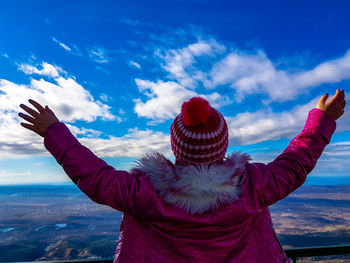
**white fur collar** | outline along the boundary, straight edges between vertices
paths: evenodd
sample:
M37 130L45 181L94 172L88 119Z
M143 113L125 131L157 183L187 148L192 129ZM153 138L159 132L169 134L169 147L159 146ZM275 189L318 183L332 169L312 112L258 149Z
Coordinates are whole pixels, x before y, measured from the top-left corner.
M198 214L219 207L220 204L225 204L230 203L237 199L240 192L240 187L244 180L244 174L245 166L251 158L246 154L234 153L228 156L226 160L221 164L208 166L209 165L194 165L184 166L176 165L159 153L149 154L139 160L134 170L139 170L149 176L155 188L164 201L184 209L191 214Z

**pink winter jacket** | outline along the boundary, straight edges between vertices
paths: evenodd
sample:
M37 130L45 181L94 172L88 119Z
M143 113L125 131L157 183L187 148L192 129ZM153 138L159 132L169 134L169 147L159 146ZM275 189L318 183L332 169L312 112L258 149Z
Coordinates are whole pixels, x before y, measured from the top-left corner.
M247 155L235 153L231 155L220 165L204 166L183 166L175 165L160 154L146 155L131 172L117 170L98 158L88 149L80 144L63 123L56 123L50 126L44 141L46 148L55 158L75 184L89 197L95 202L111 206L117 210L124 212L114 262L129 263L146 262L165 263L240 262L255 262L259 263L290 262L282 248L274 229L268 207L283 198L303 184L307 175L314 167L324 148L328 144L336 126L334 119L319 109L314 109L310 112L304 129L274 161L266 165L261 163L250 163Z

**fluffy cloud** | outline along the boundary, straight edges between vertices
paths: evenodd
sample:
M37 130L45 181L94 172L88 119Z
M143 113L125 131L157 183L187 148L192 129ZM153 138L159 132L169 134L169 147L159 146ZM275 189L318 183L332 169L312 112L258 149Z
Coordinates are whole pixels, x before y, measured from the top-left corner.
M29 85L17 84L4 79L0 79L0 115L2 116L0 120L0 158L22 158L32 156L38 156L49 155L43 147L42 138L31 132L21 127L19 124L23 120L16 115L20 111L19 104L24 103L30 98L50 107L62 121L73 123L77 120L89 122L95 121L98 117L104 120L111 120L124 121L119 117L113 115L110 111L110 106L94 99L91 94L72 78L62 76L59 74L68 75L61 68L47 63L42 63L40 68L26 64L22 64L18 68L28 75L41 75L49 78L49 80L31 78ZM170 143L169 135L164 133L147 130L130 129L128 134L121 137L108 136L107 140L99 137L104 133L92 129L88 129L68 124L68 126L74 135L79 137L79 140L101 157L109 157L124 156L139 157L148 152L160 151L167 154L170 153ZM119 113L123 115L124 111Z
M229 99L227 96L223 96L215 92L208 95L199 94L191 90L185 88L175 82L170 81L166 82L161 81L153 82L139 79L135 79L136 83L140 92L144 94L148 99L145 103L140 99L135 99L135 111L139 117L145 117L153 120L152 124L162 122L175 117L180 112L182 103L190 98L194 96L200 96L205 98L215 107L220 107L229 104Z
M167 155L171 155L170 140L169 135L162 132L157 132L150 130L139 130L137 128L133 129L130 129L127 134L121 137L109 136L109 139L93 138L83 138L79 139L82 143L94 151L98 156L107 157L122 157L126 156L131 157L140 157L147 153L154 152L161 152Z
M278 68L277 63L269 59L267 55L261 50L253 51L246 51L224 45L212 39L200 40L183 48L170 50L162 49L156 50L156 54L161 60L163 69L170 75L167 76L174 80L183 87L190 89L195 89L201 85L208 89L219 89L223 86L230 87L235 93L235 98L238 103L242 101L247 95L256 94L264 94L268 95L270 101L282 102L295 99L301 94L309 92L309 89L323 84L336 83L341 81L350 79L350 50L342 57L324 62L309 70L299 69L288 70Z
M211 39L207 41L200 40L196 43L188 45L187 47L176 50L175 49L167 50L163 50L159 49L154 53L163 60L163 68L169 73L169 77L174 79L182 86L188 88L195 88L198 80L199 81L203 80L205 73L198 69L196 64L201 57L210 58L211 61L216 55L221 54L226 50L225 46L218 43L215 40ZM200 62L203 64L203 61Z
M107 139L98 137L104 133L92 129L88 129L68 124L67 125L72 133L79 138L78 140L94 152L98 157L140 157L147 153L154 152L161 152L167 155L171 155L170 140L169 134L148 130L130 129L126 135L120 137L110 136ZM2 120L0 123L0 127L2 130L0 133L0 159L13 158L24 158L36 156L49 156L49 153L44 148L42 138L29 131L22 128L19 124L19 120L15 121L12 120L8 122ZM15 119L17 116L11 116Z
M140 117L144 117L160 121L169 119L173 118L177 115L183 101L186 99L196 95L196 93L192 91L186 89L174 82L167 82L159 81L156 83L149 81L141 80L136 78L136 83L140 92L144 93L148 98L149 100L145 103L140 100L142 99L135 99L135 111Z
M315 99L305 105L297 106L288 112L274 112L269 108L254 112L239 113L234 117L225 117L229 128L230 140L230 146L241 145L248 145L271 140L275 140L286 137L291 138L300 133L305 123L308 113L308 111L315 107L318 99Z
M350 78L350 50L345 53L343 57L325 62L308 71L306 71L296 75L296 76L293 80L297 87L304 88L316 86L327 83L336 83Z
M81 135L87 138L94 138L99 137L102 133L101 131L97 131L92 129L83 128L85 127L80 128L76 126L68 124L66 124L71 132L73 132L71 133L77 137L80 135Z
M225 105L234 104L237 108L246 96L259 94L268 99L265 103L265 107L253 112L246 112L240 113L235 116L226 116L230 132L230 145L248 145L271 140L294 137L302 130L308 113L317 103L317 98L303 105L293 104L296 106L282 112L276 111L268 102L275 102L279 103L294 99L305 93L310 93L310 88L329 83L336 83L350 78L350 50L342 57L321 63L308 70L301 68L297 69L279 68L278 63L274 63L262 50L252 51L245 51L222 44L212 39L201 39L194 43L178 49L156 49L155 56L159 59L163 69L168 74L164 79L160 78L155 81L136 79L137 87L144 98L135 99L135 111L139 117L144 117L153 120L149 123L157 123L172 119L179 113L182 103L193 96L201 96L209 100L214 107L219 109ZM350 130L350 116L345 114L337 123L337 132ZM227 86L233 90L232 94L227 93Z
M49 105L60 118L62 121L73 122L80 120L91 122L95 120L99 117L108 120L112 120L116 117L110 113L110 107L97 100L95 101L91 94L72 78L68 77L63 77L58 74L64 71L58 67L46 63L42 63L42 70L33 66L24 64L19 66L19 69L24 71L27 74L37 74L47 76L53 78L53 82L42 79L36 79L32 78L29 85L21 85L2 79L0 81L0 89L3 94L0 94L0 111L18 111L18 104L26 102L29 97L45 105Z
M65 73L67 73L59 67L54 65L49 64L45 62L44 61L41 65L41 69L37 69L39 68L29 64L19 64L18 66L18 70L20 70L24 72L25 74L29 75L36 74L53 78L56 78L60 76L60 74Z
M303 127L309 110L315 107L318 98L304 105L296 105L292 109L277 113L267 102L275 102L280 103L297 98L300 94L309 93L311 88L327 83L336 83L350 78L350 51L346 53L344 57L326 61L308 70L301 69L297 70L281 69L261 50L249 52L226 46L212 39L201 40L182 48L169 50L158 48L155 53L167 75L165 79L158 79L154 81L136 79L137 87L144 98L135 99L135 111L139 117L144 117L153 120L149 123L157 123L172 119L179 113L182 103L193 96L201 96L207 99L214 107L219 109L226 105L233 104L237 107L247 95L259 94L269 98L265 103L265 107L257 111L240 113L235 116L226 116L230 131L230 145L246 145L298 135ZM350 116L345 114L337 123L337 132L350 130ZM231 94L227 93L227 86L235 91Z
M208 76L208 80L204 81L205 86L212 88L221 85L228 85L235 90L239 101L249 94L267 94L272 101L282 102L294 99L299 95L306 92L311 87L315 87L322 84L335 83L339 82L343 80L350 79L350 52L347 52L344 57L322 63L310 70L304 70L300 69L298 73L291 73L286 70L278 70L274 65L272 61L268 59L265 53L259 51L255 54L241 54L238 52L230 53L222 60L214 64L212 69Z
M60 76L66 74L61 68L47 63L41 63L41 69L34 66L25 64L19 65L19 70L21 70L26 74L34 74L48 77L50 81L42 79L31 78L29 85L17 84L0 78L0 154L2 158L13 157L29 156L33 154L40 155L47 154L42 145L42 139L38 136L22 128L19 124L21 120L17 114L21 110L18 105L22 103L26 103L29 97L44 105L49 105L52 110L56 113L60 120L72 123L79 120L89 122L95 121L98 117L104 120L113 120L117 117L110 112L110 106L94 99L90 93L79 84L73 78ZM88 137L96 136L96 132L89 130L80 129L79 133Z

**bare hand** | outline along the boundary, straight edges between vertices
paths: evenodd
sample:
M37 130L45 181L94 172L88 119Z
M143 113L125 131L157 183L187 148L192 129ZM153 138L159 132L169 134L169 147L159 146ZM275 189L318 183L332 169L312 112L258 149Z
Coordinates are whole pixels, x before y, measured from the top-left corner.
M335 95L327 102L326 102L329 96L328 94L322 96L319 101L317 105L317 108L325 112L330 116L336 120L344 113L344 109L346 104L344 90L341 90L341 91L337 89Z
M28 113L31 115L29 115L21 113L18 114L20 117L32 124L24 123L20 123L23 127L28 129L34 132L43 137L45 137L45 136L50 125L54 123L59 122L58 118L55 115L47 105L45 108L43 107L38 103L33 100L29 100L29 104L30 103L39 111L36 111L29 107L23 104L19 106Z

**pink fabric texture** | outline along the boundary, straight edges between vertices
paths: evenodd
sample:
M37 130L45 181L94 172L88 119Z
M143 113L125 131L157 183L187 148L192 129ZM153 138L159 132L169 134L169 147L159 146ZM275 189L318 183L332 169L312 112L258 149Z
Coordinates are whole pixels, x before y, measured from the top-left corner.
M268 263L275 262L291 262L285 254L274 230L268 206L282 199L303 184L307 175L314 167L324 148L328 144L335 129L335 120L320 110L314 108L310 112L303 131L291 141L288 147L275 160L268 164L247 162L240 175L244 177L239 198L228 204L223 204L217 208L209 210L199 214L190 214L183 209L165 202L158 194L148 175L140 170L135 169L130 172L116 170L105 162L97 157L87 148L82 146L63 123L55 123L50 127L44 140L45 147L55 158L75 184L90 198L97 203L108 205L124 213L121 228L118 246L115 255L114 262L126 263L151 262L161 263L210 262L239 263L250 262Z

